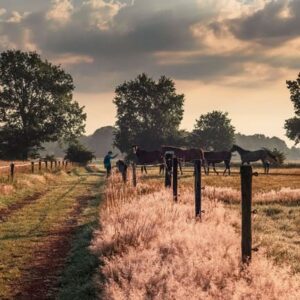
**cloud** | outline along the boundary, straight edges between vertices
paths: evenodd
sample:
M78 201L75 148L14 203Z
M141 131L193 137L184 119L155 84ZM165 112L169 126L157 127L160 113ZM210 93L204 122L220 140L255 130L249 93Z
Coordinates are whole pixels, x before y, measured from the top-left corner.
M228 21L228 25L233 34L238 38L242 40L255 40L263 44L268 44L273 47L299 36L300 32L300 2L297 0L286 1L271 1L268 3L261 9L252 14L244 16Z
M46 15L47 20L50 20L54 22L58 22L60 24L64 24L70 20L73 10L73 6L70 0L52 0L52 6L48 13Z
M51 6L24 15L15 23L9 22L8 15L12 15L11 11L4 12L5 20L1 22L0 37L2 50L12 46L27 50L36 49L44 56L55 62L60 63L74 76L77 89L82 92L95 92L111 90L122 81L135 76L142 71L154 76L165 74L179 80L195 80L203 82L217 82L224 85L253 86L281 78L291 69L298 67L299 50L300 40L295 40L299 34L300 1L230 0L174 0L170 1L152 0L119 1L93 0L51 1ZM289 54L288 47L294 52ZM268 77L268 72L273 73Z

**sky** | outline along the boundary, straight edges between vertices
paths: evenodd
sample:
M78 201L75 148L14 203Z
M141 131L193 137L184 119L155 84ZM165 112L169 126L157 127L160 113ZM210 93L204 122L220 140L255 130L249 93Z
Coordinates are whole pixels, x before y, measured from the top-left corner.
M236 131L245 134L261 133L270 136L278 136L292 145L285 136L284 121L295 114L286 84L286 80L295 80L300 70L300 0L118 0L0 0L0 51L11 49L20 49L26 51L37 51L44 58L54 63L59 64L73 76L76 88L73 98L84 106L88 116L86 130L87 134L91 134L99 127L114 124L116 112L113 101L115 87L126 80L134 79L138 74L144 72L157 80L162 74L174 79L178 93L185 93L185 112L181 128L191 130L199 116L216 109L228 112Z

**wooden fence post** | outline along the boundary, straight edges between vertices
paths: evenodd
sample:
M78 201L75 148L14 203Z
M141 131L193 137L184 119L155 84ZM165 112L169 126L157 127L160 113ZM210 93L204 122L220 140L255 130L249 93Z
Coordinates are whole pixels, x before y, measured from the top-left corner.
M39 159L39 164L38 162L39 166L38 164L39 172L41 172L42 167L42 163Z
M136 167L135 163L132 163L132 172L133 186L136 187L137 186L136 171Z
M194 164L194 172L195 180L194 184L195 196L195 214L196 218L199 217L201 218L201 195L202 197L201 192L201 162L200 160L196 160Z
M54 161L55 169L57 169L57 161L56 160Z
M175 156L173 159L173 197L175 202L179 201L178 200L178 160Z
M172 169L173 157L173 153L169 152L166 152L165 155L166 170L165 171L165 187L170 188L171 186Z
M68 161L66 159L65 165L65 169L67 169L68 165Z
M31 162L31 172L34 173L34 162Z
M252 249L252 240L251 219L251 215L252 193L252 167L248 165L244 166L241 166L240 170L241 178L241 186L242 200L241 204L242 208L242 236L241 240L242 254L242 263L248 263L251 261Z
M51 159L50 164L50 168L52 171L53 167L53 161Z
M15 167L14 163L11 163L10 166L10 175L12 182L14 178L14 173Z
M45 167L47 171L48 169L48 161L46 159L45 163Z

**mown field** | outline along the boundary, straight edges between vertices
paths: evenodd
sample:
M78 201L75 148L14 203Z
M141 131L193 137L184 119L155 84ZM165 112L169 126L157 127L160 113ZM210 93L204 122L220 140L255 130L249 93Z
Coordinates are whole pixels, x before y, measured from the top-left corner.
M98 227L98 208L100 203L103 183L102 174L91 169L75 168L66 172L58 169L52 173L48 172L37 174L17 174L13 182L3 177L0 186L1 191L0 198L0 299L96 299L96 292L92 278L98 265L98 260L88 249L93 231Z
M264 175L259 167L253 170L260 173L258 177L253 177L253 207L257 212L253 217L253 246L259 250L253 253L253 260L249 268L245 270L240 266L240 183L239 168L233 169L233 176L202 176L204 186L203 197L203 208L205 212L200 223L194 220L193 169L185 169L179 180L179 203L174 205L170 191L166 191L163 186L163 176L159 176L157 168L150 168L147 175L138 176L138 185L136 189L129 185L124 186L117 175L111 180L106 189L106 199L100 217L103 230L96 234L93 244L93 251L106 262L98 272L107 279L102 292L107 299L284 299L300 299L300 169L294 168L272 169L270 175Z

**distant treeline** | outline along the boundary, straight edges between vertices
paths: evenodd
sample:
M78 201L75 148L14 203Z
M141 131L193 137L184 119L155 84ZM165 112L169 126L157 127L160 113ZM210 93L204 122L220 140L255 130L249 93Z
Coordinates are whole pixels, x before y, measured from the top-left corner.
M237 144L246 149L253 150L258 149L264 147L271 149L275 148L284 153L288 160L300 160L300 148L293 147L289 148L285 142L285 141L277 137L268 137L262 134L244 135L239 133L235 135L236 144ZM90 150L94 152L95 156L99 158L104 156L110 149L115 152L119 151L113 147L114 137L114 126L107 126L98 129L91 135L87 136L83 136L78 140ZM59 146L58 143L48 143L44 144L45 150L40 152L43 157L48 154L58 156L56 157L61 157L65 155L64 150L67 146Z

